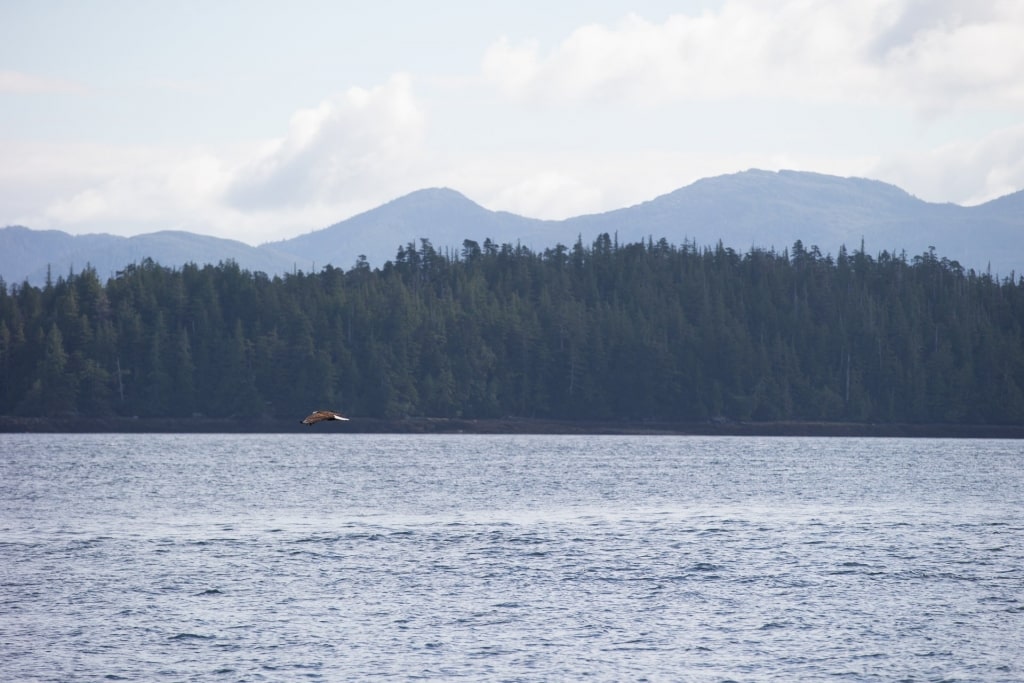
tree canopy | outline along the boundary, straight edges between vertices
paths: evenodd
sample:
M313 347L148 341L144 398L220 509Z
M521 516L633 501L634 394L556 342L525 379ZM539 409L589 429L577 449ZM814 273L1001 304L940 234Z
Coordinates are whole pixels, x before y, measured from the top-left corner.
M393 418L412 416L482 418L511 416L595 420L807 420L979 424L1024 424L1024 281L969 271L930 250L918 256L841 249L836 258L797 242L785 251L669 244L666 240L621 244L605 233L588 246L580 241L535 252L519 245L466 241L458 253L440 253L425 239L399 248L395 259L374 270L361 258L348 270L331 267L274 278L240 269L234 262L171 269L144 259L103 283L91 267L38 286L0 284L0 415L293 416L314 407L333 407L354 416Z

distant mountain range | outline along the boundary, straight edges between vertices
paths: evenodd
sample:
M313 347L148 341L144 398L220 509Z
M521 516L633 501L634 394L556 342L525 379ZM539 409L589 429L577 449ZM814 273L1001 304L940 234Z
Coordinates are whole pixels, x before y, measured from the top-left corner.
M839 177L805 172L752 170L703 180L635 206L557 221L536 219L485 209L452 189L428 189L417 191L328 227L285 240L252 247L241 242L179 231L164 231L127 238L103 234L75 236L55 230L38 231L18 226L0 229L0 274L6 283L44 283L48 267L54 278L91 264L103 279L146 257L166 266L234 260L243 268L275 275L296 270L315 271L328 264L347 270L363 255L375 268L395 258L398 248L426 237L438 251L460 251L464 239L522 244L537 252L560 243L571 247L581 237L586 245L605 231L624 243L665 237L672 244L691 242L712 247L719 241L741 253L752 247L786 249L797 240L835 256L842 244L851 252L863 245L871 256L883 250L915 256L934 246L938 255L959 262L965 267L1002 276L1024 272L1024 190L972 207L925 202L892 185L873 180Z

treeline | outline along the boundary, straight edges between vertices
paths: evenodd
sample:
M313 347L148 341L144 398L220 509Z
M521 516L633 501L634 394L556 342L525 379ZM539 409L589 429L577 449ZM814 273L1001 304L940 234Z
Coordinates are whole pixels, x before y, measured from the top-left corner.
M842 249L834 259L798 242L782 253L651 241L622 245L604 234L591 245L557 246L539 253L511 244L465 242L460 253L438 253L426 239L399 249L395 260L373 270L363 259L347 271L329 266L318 272L274 277L242 270L233 262L171 269L143 260L103 283L92 268L49 281L44 287L0 285L0 414L12 415L295 417L315 408L330 408L365 417L396 418L404 416L651 420L805 420L985 424L1024 424L1024 281L978 274L929 251L916 257Z

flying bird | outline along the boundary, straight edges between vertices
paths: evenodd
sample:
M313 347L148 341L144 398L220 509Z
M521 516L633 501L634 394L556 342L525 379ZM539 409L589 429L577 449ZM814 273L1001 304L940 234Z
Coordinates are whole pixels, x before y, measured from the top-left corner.
M314 412L300 422L305 425L312 425L322 421L331 420L336 420L347 421L350 419L332 411L320 410Z

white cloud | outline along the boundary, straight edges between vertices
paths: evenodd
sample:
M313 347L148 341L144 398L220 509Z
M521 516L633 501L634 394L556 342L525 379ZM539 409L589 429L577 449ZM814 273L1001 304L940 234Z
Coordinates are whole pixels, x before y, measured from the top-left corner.
M873 177L895 183L929 201L977 202L1024 187L1024 127L1009 125L1024 115L1024 3L1013 0L865 0L853 4L818 0L727 0L713 10L655 21L631 15L614 24L585 24L555 44L501 39L485 51L479 71L450 72L415 63L418 98L410 76L398 75L373 87L351 89L258 128L263 139L226 144L180 145L182 139L238 139L237 130L226 136L200 115L208 129L173 134L177 146L45 143L31 138L35 127L0 140L0 224L131 234L173 228L235 238L254 244L320 228L419 188L448 185L488 207L540 218L563 218L638 203L705 177L757 167ZM122 111L115 124L155 130L174 118L148 119L135 99L139 89L126 88L75 101L95 104L99 111L82 107L83 120ZM0 71L0 94L86 92L75 83ZM193 88L196 107L238 107L231 84L207 90ZM170 73L140 89L151 99L153 83L188 88L193 74ZM325 91L294 90L287 95L316 103ZM46 105L47 99L22 97L19 101ZM57 136L65 139L79 129L69 126ZM238 120L253 112L250 100ZM991 133L993 120L1005 128Z
M227 191L227 201L239 209L264 209L333 201L338 198L359 196L384 178L392 182L407 171L419 148L423 132L424 116L412 93L410 79L399 74L383 85L372 89L352 88L342 95L313 108L300 110L293 115L286 136L267 144L254 158L236 169L234 179Z
M239 239L251 244L288 237L322 227L417 188L404 179L418 157L424 119L406 76L397 76L373 90L355 88L316 107L296 111L284 136L274 140L239 144L231 148L135 146L88 144L56 145L29 142L0 141L0 205L6 210L0 221L76 232L105 232L128 235L165 229L179 229Z
M895 184L927 201L944 202L950 201L968 205L977 204L1024 189L1024 123L994 131L980 139L965 139L945 144L920 154L895 156L876 163L868 172L871 176Z
M15 178L18 169L0 164L0 204L8 210L2 222L23 224L38 229L62 229L75 234L102 232L127 236L169 229L182 230L239 240L253 245L298 235L327 225L393 198L396 194L387 184L366 196L341 192L336 197L256 210L235 206L225 198L236 178L236 169L254 154L248 149L223 149L213 152L200 148L182 149L89 146L73 151L64 146L54 157L42 158L49 150L35 150L36 177ZM61 181L55 184L45 170L61 163Z
M475 201L492 210L502 210L534 218L559 219L617 209L643 202L672 191L703 178L755 168L770 170L804 170L844 176L864 176L877 164L874 158L830 158L824 154L793 153L785 155L756 152L729 154L676 152L652 150L634 150L609 157L597 153L588 155L546 154L517 154L468 162L446 178L445 183L459 190Z
M488 192L486 201L491 205L498 207L514 207L514 212L528 217L553 217L562 218L592 212L595 206L601 206L604 198L601 186L585 180L574 174L544 169L526 175L510 185L500 187L497 191Z
M1024 6L1019 3L947 3L939 5L958 5L944 14L926 16L910 38L888 48L879 67L892 77L887 85L911 100L918 109L927 113L941 114L949 110L991 107L1019 107L1024 104L1024 83L1019 76L1024 70Z
M674 99L711 99L759 97L788 98L805 102L878 102L903 105L925 114L963 107L1024 105L1024 3L995 0L865 0L855 3L836 3L829 0L735 0L699 16L675 15L658 24L631 14L616 26L590 25L577 29L546 54L537 43L513 44L505 38L490 46L481 65L485 77L507 95L524 101L605 100L619 99L658 102Z
M41 183L50 187L50 195L34 198L35 209L29 207L17 220L33 227L65 229L75 233L100 232L128 235L165 229L182 229L210 233L221 233L230 226L218 223L226 213L219 208L219 200L229 179L229 167L224 158L202 148L133 147L93 145L70 145L57 148L43 146L27 149L31 167L36 169L35 178L29 177L19 182L32 188ZM52 169L59 164L63 180L55 183ZM0 169L0 179L9 176L9 169Z
M32 95L43 94L84 94L88 92L87 88L77 83L62 79L52 78L8 70L0 70L0 93L15 94L28 94Z

